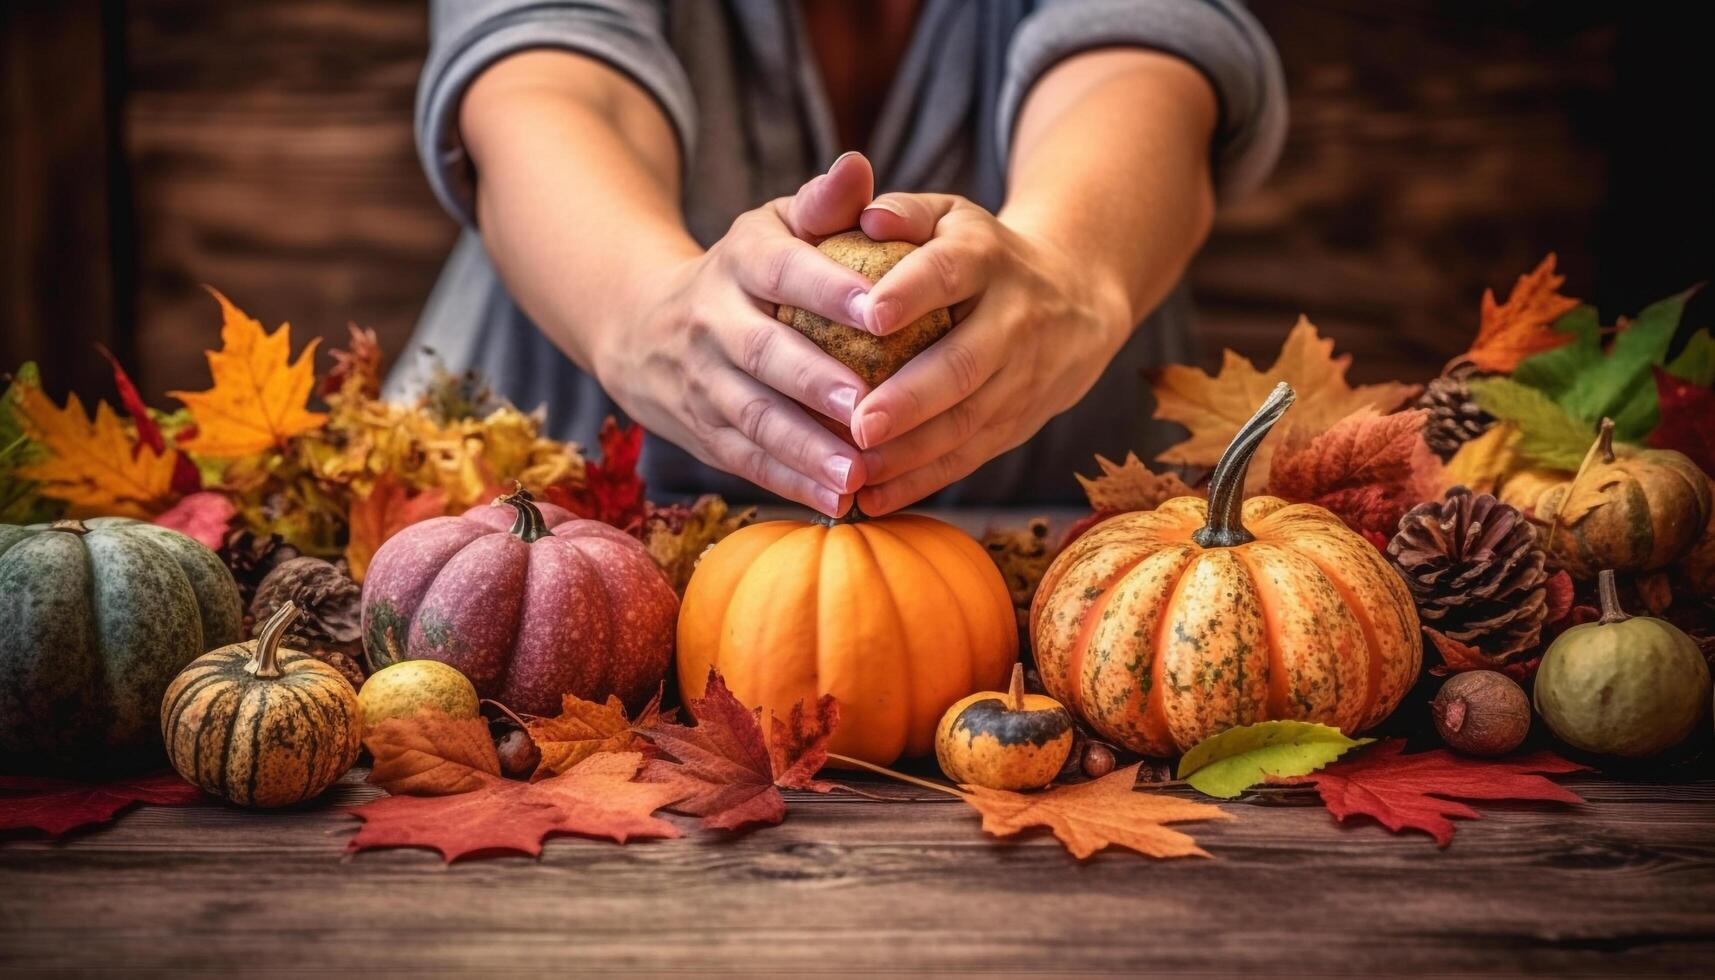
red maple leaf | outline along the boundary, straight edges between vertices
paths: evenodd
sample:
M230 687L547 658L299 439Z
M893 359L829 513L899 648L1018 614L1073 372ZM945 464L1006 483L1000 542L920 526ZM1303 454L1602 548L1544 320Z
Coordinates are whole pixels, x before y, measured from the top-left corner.
M1313 783L1328 810L1340 822L1359 815L1371 816L1394 833L1411 828L1429 833L1443 849L1451 842L1455 829L1452 818L1479 819L1482 814L1458 800L1585 802L1579 795L1543 776L1588 770L1546 751L1508 759L1479 759L1457 756L1443 749L1403 756L1404 740L1387 738L1360 755L1336 762L1310 776L1281 780L1287 783Z
M838 704L831 695L823 695L809 718L802 703L795 706L787 723L772 717L773 745L764 739L760 710L748 709L731 694L721 677L711 670L704 696L686 704L697 725L691 727L663 721L640 731L671 759L653 759L645 764L643 778L681 787L680 797L671 809L703 817L703 826L732 831L751 824L779 824L785 817L785 802L779 787L825 791L833 787L812 778L826 761L826 743L839 721Z
M153 518L153 523L182 533L212 550L218 551L222 546L232 520L237 514L237 508L226 495L213 491L197 491L182 498L172 507Z
M1659 367L1653 367L1660 410L1660 423L1647 439L1651 446L1678 451L1686 455L1707 474L1715 474L1715 427L1710 424L1715 418L1715 389L1700 386L1670 374Z
M644 757L639 753L608 752L591 756L564 774L533 783L506 779L487 773L476 773L477 788L465 792L431 796L395 795L350 808L365 823L347 844L347 851L393 847L420 847L435 850L449 863L465 856L508 853L540 854L545 837L567 834L609 839L622 844L631 839L678 837L678 828L652 814L676 798L678 786L633 780Z
M1268 476L1268 493L1294 502L1313 503L1332 511L1354 530L1392 536L1405 512L1418 503L1438 495L1439 463L1423 441L1422 432L1428 413L1420 409L1379 416L1373 409L1359 409L1318 434L1294 427L1274 456Z
M167 447L162 430L149 411L136 386L114 354L104 345L98 343L95 348L111 365L118 394L135 427L138 440L138 451L145 446L158 455L165 454ZM175 459L171 486L174 493L191 494L202 489L201 474L193 462L181 452Z
M16 776L0 776L0 830L34 829L56 837L76 828L108 822L121 811L136 803L164 806L194 805L208 800L203 792L174 773L166 772L102 783L86 783L62 779Z
M599 436L602 458L599 462L587 462L581 487L557 484L546 487L542 496L549 502L564 507L580 517L597 520L633 533L640 531L646 511L645 484L637 472L645 430L636 425L621 427L611 415L604 420Z

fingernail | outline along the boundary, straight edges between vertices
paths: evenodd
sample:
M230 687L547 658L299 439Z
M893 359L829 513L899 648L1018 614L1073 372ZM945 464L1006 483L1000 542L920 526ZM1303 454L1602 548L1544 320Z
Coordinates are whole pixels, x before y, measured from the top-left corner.
M870 304L869 293L865 291L852 292L846 303L848 315L853 325L861 327L866 323L866 319L869 315Z
M832 162L828 168L829 173L843 161L848 158L857 155L859 151L849 150L841 154Z
M814 494L817 509L830 516L839 517L839 511L840 495L833 492L818 488Z
M889 433L891 422L886 412L878 411L870 412L859 424L861 430L855 433L862 444L862 448L872 448L878 445L886 439Z
M857 389L850 387L839 387L832 391L827 398L827 414L832 418L849 426L858 396Z
M833 488L842 492L846 490L852 464L851 460L842 456L832 456L824 464L825 473L833 480Z
M871 332L880 334L892 329L899 316L899 305L896 301L888 299L868 303L869 309L869 328Z
M881 211L901 218L905 217L903 211L896 206L893 202L885 201L876 201L865 207L865 212L874 211Z
M861 455L867 475L872 478L883 470L884 461L878 450L864 450Z

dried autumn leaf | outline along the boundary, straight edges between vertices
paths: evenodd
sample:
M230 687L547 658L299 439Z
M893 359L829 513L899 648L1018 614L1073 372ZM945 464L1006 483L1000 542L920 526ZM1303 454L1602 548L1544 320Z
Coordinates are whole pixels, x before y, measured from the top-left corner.
M500 764L486 722L481 718L454 719L438 708L426 708L409 717L384 720L373 727L363 740L374 759L368 781L394 795L447 795L468 793L486 785L487 778L500 778Z
M539 856L545 837L562 834L606 838L621 844L633 839L678 837L676 827L652 814L674 800L674 786L633 781L643 757L638 753L604 753L589 757L565 774L538 782L514 781L483 773L471 790L447 796L390 796L350 809L365 824L347 844L348 852L387 847L421 847L437 851L446 862L480 854L515 853Z
M1556 321L1579 306L1579 301L1559 294L1565 278L1555 272L1556 256L1551 252L1535 269L1519 278L1505 303L1497 303L1493 290L1485 290L1481 302L1479 331L1471 349L1463 356L1483 372L1510 374L1525 358L1566 345L1574 340L1574 334L1554 330Z
M1413 410L1383 416L1368 408L1358 410L1325 430L1314 433L1295 427L1277 451L1270 472L1268 493L1290 501L1317 504L1333 512L1355 530L1392 535L1405 513L1419 502L1439 496L1440 463L1424 442L1422 434L1428 411Z
M602 453L602 461L586 463L581 482L575 485L562 483L547 487L543 497L549 502L564 507L581 517L598 520L624 530L633 530L641 524L646 512L645 486L637 471L645 431L638 425L622 427L610 416L604 420L598 437Z
M172 771L99 783L89 783L53 778L0 775L0 830L33 829L57 837L78 828L110 821L120 812L137 803L161 806L185 806L207 802L209 797Z
M119 516L147 518L166 509L171 504L176 452L159 453L138 445L106 402L98 402L93 420L86 416L76 393L70 394L62 410L37 386L21 386L12 408L26 435L39 446L43 454L17 471L20 476L38 482L41 495L70 503L72 516Z
M816 702L814 715L806 713L803 702L794 703L787 722L783 722L776 716L771 716L771 737L768 744L773 780L778 787L828 793L833 785L814 778L828 762L827 741L839 723L840 712L838 702L830 695L824 695Z
M183 498L170 508L153 519L153 523L182 533L212 550L218 551L222 546L232 520L237 514L237 509L225 494L213 491L198 491Z
M1155 474L1133 453L1128 453L1123 463L1117 464L1099 454L1095 457L1102 474L1094 478L1074 474L1084 490L1094 512L1107 514L1131 511L1152 510L1168 499L1183 496L1200 496L1174 472Z
M187 452L217 458L239 458L285 447L291 437L320 428L328 416L305 408L315 382L313 356L320 338L311 339L295 362L291 361L290 325L284 324L272 335L266 333L259 322L243 313L218 291L210 290L222 308L221 349L207 353L213 386L202 392L175 391L167 393L185 404L196 421L197 434L181 444Z
M1409 755L1402 754L1405 742L1388 738L1359 756L1336 762L1312 776L1281 781L1293 783L1313 783L1330 813L1340 822L1359 815L1371 816L1394 833L1409 828L1426 832L1444 849L1456 832L1451 818L1478 819L1481 813L1457 800L1585 802L1578 795L1546 778L1544 774L1565 774L1588 769L1547 752L1502 759L1477 759L1454 755L1443 749Z
M1030 794L968 786L963 787L963 798L982 815L985 832L1004 837L1038 825L1050 828L1071 854L1082 859L1111 844L1126 847L1150 857L1210 856L1190 836L1163 825L1176 822L1233 819L1215 806L1161 794L1136 792L1134 788L1141 763L1093 780Z
M1715 474L1715 415L1715 389L1698 385L1675 376L1660 368L1654 368L1654 377L1660 409L1660 422L1648 439L1650 446L1682 452L1706 474Z
M382 354L378 338L373 329L361 328L348 323L349 339L347 348L335 348L329 351L334 363L322 380L318 393L325 398L338 394L367 399L375 399L380 395Z
M1473 670L1490 670L1500 672L1523 684L1534 675L1541 661L1541 652L1514 660L1530 650L1491 654L1476 646L1447 635L1431 627L1423 628L1442 661L1428 668L1430 673L1438 677Z
M605 703L590 702L571 694L564 694L561 714L551 718L526 718L524 727L540 751L540 760L531 780L538 780L566 772L590 756L599 753L631 750L638 737L620 699L610 695ZM658 714L660 694L640 714L634 725L644 728L654 724Z
M1517 424L1500 422L1460 447L1442 469L1442 490L1457 486L1465 486L1478 493L1497 494L1508 478L1527 465L1518 453L1516 447L1521 434Z
M651 506L642 526L642 537L646 550L667 575L677 592L682 595L701 556L708 548L754 520L757 508L752 507L733 513L719 495L705 494L690 505L678 504L662 507Z
M1028 628L1029 610L1042 579L1057 553L1049 541L1050 522L1044 517L1031 518L1024 528L1001 529L990 528L984 532L980 543L1001 574L1006 585L1021 629Z
M1156 457L1163 463L1212 467L1239 428L1280 381L1290 382L1298 396L1285 427L1317 432L1364 407L1387 413L1417 393L1420 386L1391 383L1351 387L1345 379L1351 355L1333 356L1333 340L1321 338L1309 320L1302 316L1289 334L1274 364L1265 373L1233 351L1226 350L1220 370L1214 377L1195 367L1172 365L1150 372L1157 402L1155 417L1183 424L1192 434ZM1258 447L1248 474L1247 490L1254 492L1267 483L1269 465L1279 436L1271 436Z
M704 697L689 701L687 706L696 723L695 728L664 721L638 731L672 759L652 759L644 765L643 779L680 787L680 795L672 809L702 817L704 827L734 830L753 824L776 824L785 818L785 802L778 787L826 789L810 778L826 757L826 742L839 718L832 696L822 696L813 719L803 715L802 705L796 706L789 724L782 733L789 742L772 750L764 739L760 711L747 709L734 697L719 675L711 671Z
M411 493L390 474L384 474L373 483L369 493L361 497L352 496L348 518L349 536L345 554L352 579L361 585L370 561L383 543L404 528L424 520L445 515L447 507L447 496L439 487Z
M159 422L147 406L136 386L115 355L105 345L97 344L96 349L110 364L120 400L131 420L140 446L146 447L159 454L167 453L168 445ZM175 493L187 495L200 491L203 486L201 475L195 463L187 455L175 453L175 466L172 488Z

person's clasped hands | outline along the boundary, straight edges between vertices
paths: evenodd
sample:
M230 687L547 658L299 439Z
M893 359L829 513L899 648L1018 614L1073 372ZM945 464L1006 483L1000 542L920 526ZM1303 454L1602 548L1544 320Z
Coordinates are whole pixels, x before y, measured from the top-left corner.
M872 167L862 155L849 152L793 194L744 213L708 251L674 266L632 332L596 358L599 379L637 421L692 451L699 458L830 516L843 515L854 502L867 515L887 514L924 498L1019 444L1088 391L1133 328L1125 285L1103 278L1046 235L1033 233L1028 215L999 217L955 195L890 193L875 198ZM954 329L872 391L846 366L773 316L783 303L883 336L942 306L952 309ZM857 226L875 240L909 241L920 246L874 284L817 251L815 243ZM851 443L811 415L812 410L850 430Z

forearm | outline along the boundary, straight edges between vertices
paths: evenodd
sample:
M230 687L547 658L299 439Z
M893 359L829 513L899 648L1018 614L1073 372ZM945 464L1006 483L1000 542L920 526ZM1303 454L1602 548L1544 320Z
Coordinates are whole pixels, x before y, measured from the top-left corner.
M625 77L594 61L563 52L535 51L509 57L482 74L467 92L460 114L461 133L477 169L477 219L485 245L513 297L546 335L582 367L593 372L604 342L623 329L642 292L666 269L702 253L684 227L679 208L679 150L666 120L652 101ZM566 289L568 281L587 285Z
M1198 71L1174 56L1138 49L1113 49L1080 54L1056 66L1035 85L1021 110L1010 163L1008 200L998 216L1008 226L1056 244L1124 297L1133 324L1142 319L1167 296L1208 233L1213 213L1213 193L1209 167L1209 148L1217 111L1213 91Z

